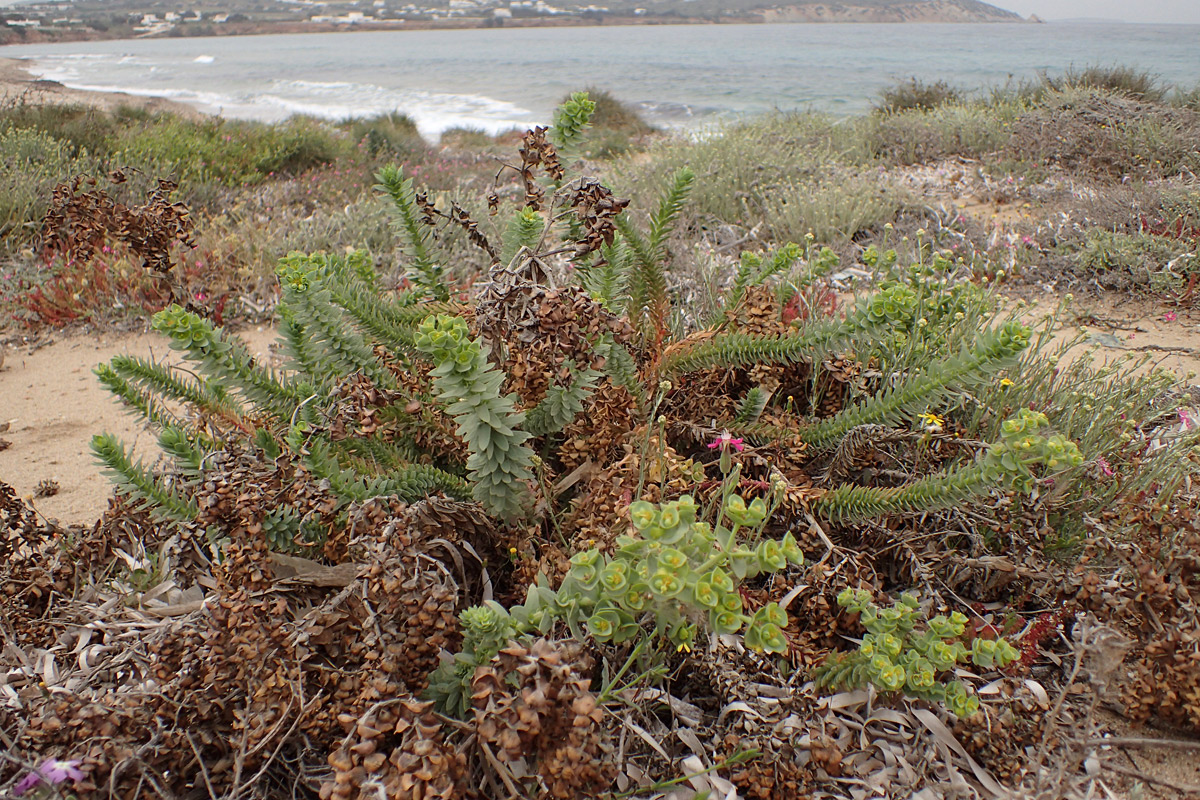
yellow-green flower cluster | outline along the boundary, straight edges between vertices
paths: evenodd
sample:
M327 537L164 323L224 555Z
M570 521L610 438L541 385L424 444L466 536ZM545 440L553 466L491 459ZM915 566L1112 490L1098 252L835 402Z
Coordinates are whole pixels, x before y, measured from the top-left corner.
M865 315L871 324L878 325L885 323L897 324L907 323L913 319L918 302L918 294L906 285L893 285L871 296L865 303Z
M618 537L616 554L610 559L595 549L576 555L558 593L558 601L568 620L580 619L594 638L603 641L626 641L640 634L643 620L653 620L654 629L682 649L690 647L702 623L717 633L734 633L746 627L746 644L752 648L772 652L786 652L787 643L783 633L788 617L777 604L770 604L751 615L746 614L736 585L761 573L778 571L790 564L803 564L803 555L791 534L778 541L767 539L751 549L737 542L738 529L762 525L768 510L761 498L748 503L736 494L728 499L724 511L732 527L714 527L697 520L698 506L690 495L658 506L640 500L629 507L634 534Z
M587 92L576 92L571 95L569 99L556 109L553 121L553 133L560 145L570 146L577 143L584 129L588 124L596 107L595 102L590 99Z
M891 606L882 608L872 602L870 592L846 588L838 597L839 605L859 615L859 621L867 631L857 651L830 657L817 679L821 686L855 688L870 683L883 692L899 692L929 700L942 702L959 717L970 716L980 703L963 682L956 680L944 681L940 678L968 661L982 668L1004 667L1018 659L1019 652L1006 640L974 638L969 649L963 642L967 619L960 611L926 620L915 595L907 593Z
M1001 424L1001 439L990 446L981 463L988 479L1007 484L1020 491L1029 492L1037 481L1031 468L1040 464L1052 472L1082 465L1084 459L1076 444L1058 433L1046 437L1041 431L1050 423L1044 414L1021 408L1017 415Z
M783 632L788 624L787 613L775 602L747 615L738 585L753 576L803 564L803 554L792 534L746 547L737 540L740 529L758 529L765 521L769 510L760 498L749 503L733 494L722 509L730 524L715 527L698 520L699 506L687 495L661 506L639 501L632 504L629 511L635 535L620 536L612 558L595 549L576 554L558 591L549 588L543 576L529 589L525 603L507 609L493 600L461 612L462 650L431 675L431 693L445 710L464 714L468 700L467 688L476 667L487 662L511 638L549 631L556 622L564 621L578 640L586 630L595 640L622 643L647 634L664 636L678 650L690 650L701 627L726 635L743 630L747 647L766 652L785 653L789 645Z
M947 328L962 320L972 311L981 309L984 302L984 292L973 284L964 281L952 282L938 276L951 272L953 265L940 255L935 255L929 264L900 268L896 267L896 253L891 249L881 255L873 246L863 253L863 263L888 276L879 285L879 291L860 304L859 310L871 325L890 329L882 343L893 348L913 347L918 351L935 351L942 345Z
M893 268L898 260L898 255L895 249L889 249L881 253L875 245L870 245L862 254L861 259L865 265L881 272L885 272Z
M320 261L304 258L288 258L282 260L276 269L276 273L282 284L297 292L303 293L320 281Z
M232 349L232 345L220 336L209 321L175 304L155 314L152 320L152 328L170 337L172 348L191 353L202 353L209 355L226 353Z

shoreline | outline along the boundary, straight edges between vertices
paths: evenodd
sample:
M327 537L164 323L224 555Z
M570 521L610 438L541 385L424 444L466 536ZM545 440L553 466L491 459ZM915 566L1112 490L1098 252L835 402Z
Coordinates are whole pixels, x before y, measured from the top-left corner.
M849 16L842 18L831 16L793 16L774 12L745 16L713 18L702 17L648 18L641 16L607 16L600 22L582 17L508 18L498 25L490 17L474 17L442 20L388 21L365 24L291 22L248 22L223 24L220 29L192 32L185 28L176 28L174 37L168 33L134 36L93 31L65 31L60 35L49 35L35 29L29 38L0 42L0 47L96 41L133 41L177 38L190 39L264 35L290 35L306 33L344 33L446 30L500 30L509 29L656 26L795 24L802 25L921 25L940 24L951 25L1042 24L1041 20L1020 18L954 19L915 18L907 19L873 19Z
M38 78L31 73L25 65L25 59L8 56L0 56L0 103L7 105L27 103L33 105L81 105L109 112L121 107L130 107L155 113L166 112L194 119L210 116L193 106L166 98L131 94L124 92L74 89L56 81Z
M258 101L266 89L253 84L242 94L226 96L222 91L223 84L191 84L181 80L167 86L151 81L140 80L140 73L128 80L106 80L84 70L56 71L53 54L119 51L126 42L132 51L138 52L140 40L114 37L105 40L95 48L68 43L20 48L0 48L0 101L10 103L20 101L38 105L79 104L110 111L121 106L182 115L194 119L218 117L274 123L295 115L334 120L369 117L425 102L406 96L423 89L405 84L399 87L377 86L367 83L353 84L352 88L378 89L379 97L370 94L344 99L339 95L330 101L330 93L313 93L303 86L280 98L269 97L265 106ZM511 38L470 33L482 29L469 27L463 20L454 25L431 25L400 27L365 25L353 27L321 26L324 30L297 23L291 26L296 31L287 31L273 25L266 33L258 30L222 31L242 36L276 36L275 40L264 38L249 49L269 48L274 41L301 33L324 34L331 32L369 32L389 34L399 30L446 30L455 32L422 39L431 42L462 40L481 43L503 55ZM682 21L657 18L649 21L639 20L638 24L657 26L656 31L637 34L641 39L657 39L675 30L682 34L689 33L705 41L724 41L727 37L758 38L767 36L790 41L796 25L805 26L805 22L768 23L765 27L743 24L731 19L708 25L725 24L727 28L697 27ZM909 35L893 25L907 25L914 36L930 39L953 36L965 39L1001 37L1024 42L1036 30L1023 21L1019 26L1003 26L999 21L982 24L946 23L935 24L879 23L871 26L874 31L889 28L902 38ZM877 87L853 85L858 93L834 97L815 88L810 91L806 87L790 100L796 110L816 110L837 118L860 113ZM569 41L588 41L597 26L582 25L578 19L522 21L533 23L511 27L521 30L532 28L527 35L513 34L516 40L534 38L554 41L563 36ZM423 122L424 127L486 127L495 116L504 114L504 108L496 111L489 106L477 121L440 123L448 115L455 119L464 114L460 109L474 106L451 103L450 107L431 106L430 117L439 122ZM207 45L199 40L190 45L161 40L178 37L142 37L150 40L140 47L152 51L205 53L210 46L233 52L241 48L245 39ZM713 110L703 106L703 98L688 96L685 104L686 120L671 108L673 98L667 98L661 124L667 127L693 127L689 105L707 113ZM833 24L842 33L829 36L858 37L862 23ZM606 39L619 42L635 35L626 25L610 32ZM473 95L477 93L453 86L438 89L453 102L458 94ZM644 92L642 97L651 113L658 113L657 96ZM824 40L829 29L808 27L807 37ZM338 51L343 40L329 37L321 47ZM370 37L384 44L395 40L397 47L402 39L386 36ZM536 29L548 27L562 30L561 34L537 34ZM288 47L306 49L309 43L297 37ZM998 73L989 77L993 85L1001 85L1005 75ZM197 56L196 61L211 62L213 56ZM1038 42L1048 34L1044 30L1034 38ZM1011 80L1013 65L1007 63L1005 67ZM747 112L729 111L728 116L740 116ZM752 114L761 106L767 111L765 102L759 102ZM422 130L427 139L437 134ZM382 105L394 101L395 105L380 109ZM207 41L215 37L192 37ZM363 47L376 47L368 41ZM516 109L525 115L527 108ZM395 99L388 93L399 92ZM985 72L994 65L980 68ZM338 111L343 107L351 109L346 112ZM46 74L46 78L37 77L38 73ZM1171 75L1166 80L1179 80Z

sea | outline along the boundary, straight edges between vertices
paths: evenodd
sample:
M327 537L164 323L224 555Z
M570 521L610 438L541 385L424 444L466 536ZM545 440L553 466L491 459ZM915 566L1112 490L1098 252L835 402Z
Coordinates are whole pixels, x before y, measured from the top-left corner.
M1089 65L1128 65L1189 88L1200 84L1200 26L1065 22L1044 24L848 24L666 25L354 32L198 38L164 38L0 47L0 56L23 58L36 75L81 89L164 97L225 117L275 121L302 114L337 120L400 111L413 117L423 135L433 138L448 128L462 127L494 132L549 122L554 107L570 92L596 86L637 107L650 122L667 127L700 130L740 117L775 110L812 110L843 117L865 111L885 86L913 77L971 88L994 87Z

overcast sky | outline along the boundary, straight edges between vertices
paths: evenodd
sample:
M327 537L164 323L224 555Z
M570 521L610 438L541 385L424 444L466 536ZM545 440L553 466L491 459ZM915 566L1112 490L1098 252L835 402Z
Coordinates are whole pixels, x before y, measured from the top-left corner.
M1200 24L1200 0L1140 0L1132 3L1127 0L984 0L998 6L1025 15L1036 14L1044 19L1057 19L1078 17L1119 19L1134 22L1159 23L1185 23Z

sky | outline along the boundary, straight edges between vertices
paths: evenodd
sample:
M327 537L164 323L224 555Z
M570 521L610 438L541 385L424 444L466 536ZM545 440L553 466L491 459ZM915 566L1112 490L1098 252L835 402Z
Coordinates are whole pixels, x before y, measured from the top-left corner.
M1181 23L1200 24L1200 0L1140 0L1132 3L1127 0L983 0L994 5L1014 11L1024 16L1035 14L1046 20L1083 17L1115 19L1133 22L1158 23Z

